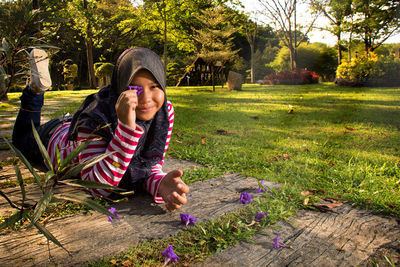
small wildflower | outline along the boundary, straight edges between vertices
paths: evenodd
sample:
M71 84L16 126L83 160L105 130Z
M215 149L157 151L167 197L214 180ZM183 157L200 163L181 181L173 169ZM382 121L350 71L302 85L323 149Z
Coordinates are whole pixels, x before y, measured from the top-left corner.
M263 213L265 212L257 212L257 214L255 216L254 221L258 222L262 221L260 220L263 219L263 218L268 216L268 213L267 212Z
M240 200L243 204L247 204L251 202L252 202L251 194L246 192L242 192L240 196Z
M116 209L113 207L112 206L109 210L110 213L112 214L118 219L121 217L119 216L116 214L115 215ZM113 219L111 216L106 216L108 217L108 221L110 221L110 223Z
M185 224L186 226L190 225L194 225L197 220L196 218L187 213L182 213L180 214L181 220L181 222Z
M166 250L161 253L162 255L166 257L165 260L163 267L167 265L170 261L175 262L177 261L179 257L174 253L172 245L171 245L167 247Z
M280 242L280 238L278 236L276 237L275 237L273 241L274 243L274 248L277 249L281 248L282 247L286 245L282 242Z
M261 180L260 183L261 185L256 192L257 193L259 193L263 191L266 191L264 187L263 188L264 182L264 180Z

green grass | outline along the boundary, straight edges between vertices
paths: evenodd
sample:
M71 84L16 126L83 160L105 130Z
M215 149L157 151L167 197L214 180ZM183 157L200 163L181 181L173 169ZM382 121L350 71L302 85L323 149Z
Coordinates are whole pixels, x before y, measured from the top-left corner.
M243 91L229 91L219 88L214 94L209 87L167 88L168 98L174 104L175 112L174 131L167 156L195 161L206 166L185 172L184 180L189 183L208 179L227 172L237 172L244 175L285 184L284 189L249 205L244 209L201 224L164 239L134 245L128 252L91 264L98 266L118 264L128 260L135 265L159 265L163 260L159 253L171 243L181 259L180 264L188 263L203 259L228 246L249 238L259 226L247 226L257 210L269 211L270 216L263 226L270 225L277 220L285 219L302 206L301 191L315 192L310 201L317 201L322 198L334 198L400 218L400 88L360 88L338 87L330 83L320 84L299 86L274 86L244 85ZM46 92L46 99L66 99L70 102L61 101L58 110L51 117L61 115L67 111L73 113L89 91ZM293 113L288 113L289 105L293 105Z
M330 197L351 202L361 206L366 206L385 213L400 217L400 171L399 167L400 153L400 88L349 88L337 87L331 83L300 86L273 86L245 85L242 91L228 91L222 90L212 93L208 87L169 88L168 97L175 106L175 116L174 133L168 154L178 158L192 160L221 171L237 172L260 179L286 183L300 190L316 189L323 193L320 197ZM288 113L289 105L294 105L294 113Z

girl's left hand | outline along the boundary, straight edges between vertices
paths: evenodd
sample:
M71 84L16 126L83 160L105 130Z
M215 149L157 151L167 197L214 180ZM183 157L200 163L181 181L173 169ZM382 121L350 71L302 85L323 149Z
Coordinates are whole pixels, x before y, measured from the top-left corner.
M177 209L181 208L181 206L187 203L187 199L186 194L190 192L189 187L179 178L184 174L180 169L171 171L164 177L159 186L158 194L162 197L166 204L166 208L170 211L174 211Z

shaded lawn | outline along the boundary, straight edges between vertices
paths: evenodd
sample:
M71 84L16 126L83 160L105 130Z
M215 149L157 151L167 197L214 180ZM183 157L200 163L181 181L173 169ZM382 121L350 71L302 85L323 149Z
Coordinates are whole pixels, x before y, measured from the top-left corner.
M400 121L400 88L361 88L339 87L328 83L297 86L278 86L244 85L243 91L228 91L217 86L217 92L213 94L211 87L168 87L167 93L175 108L175 124L168 155L201 163L207 167L184 174L186 181L191 182L212 177L222 172L237 172L260 179L285 183L300 191L309 190L318 193L319 197L330 197L347 201L400 217L400 171L399 167ZM55 111L49 110L51 117L56 117L68 112L73 113L86 95L96 91L86 90L84 91L51 91L46 93L46 102L57 101ZM11 93L7 109L17 107L20 93ZM289 105L294 105L293 113L288 113Z

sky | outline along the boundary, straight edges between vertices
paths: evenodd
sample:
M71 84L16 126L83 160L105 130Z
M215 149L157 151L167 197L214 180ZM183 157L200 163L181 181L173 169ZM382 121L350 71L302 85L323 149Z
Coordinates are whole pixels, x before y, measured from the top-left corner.
M314 30L309 33L310 42L320 42L325 43L331 46L335 45L336 41L336 37L329 33L325 31ZM257 11L263 9L258 0L240 0L245 7L245 12L252 12ZM300 25L302 21L308 21L310 17L307 11L307 7L303 5L303 6L300 5L297 12L298 16L297 20ZM322 16L318 19L314 25L322 26L329 24L329 21ZM386 43L400 43L400 34L395 35L397 36L393 36L384 42ZM263 15L259 16L259 20L263 21Z

